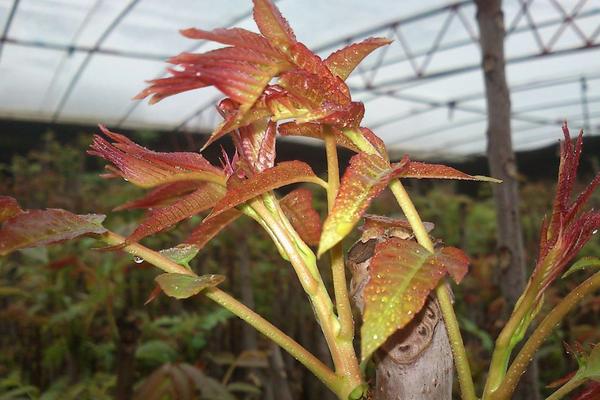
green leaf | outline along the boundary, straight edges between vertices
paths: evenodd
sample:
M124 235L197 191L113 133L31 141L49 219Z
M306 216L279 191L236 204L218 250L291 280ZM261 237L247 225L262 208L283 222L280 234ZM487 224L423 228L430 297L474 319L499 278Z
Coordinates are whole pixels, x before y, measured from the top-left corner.
M199 247L193 244L188 244L184 243L176 246L172 248L162 250L158 253L170 259L176 263L184 266L189 269L189 262L197 255L199 251Z
M595 267L596 268L600 267L600 258L594 257L588 256L590 257L584 257L580 259L571 266L562 276L563 279L575 272L581 270L591 267Z
M600 345L597 344L591 351L587 357L580 355L577 359L579 364L579 368L576 374L574 379L591 379L596 381L600 381Z
M204 289L217 286L219 284L224 281L225 277L221 275L213 275L213 274L198 276L174 273L166 273L158 276L154 279L165 293L167 295L179 299L185 299L197 294Z
M361 356L363 361L369 358L373 352L385 342L389 336L409 323L422 308L431 290L435 288L438 282L448 271L447 267L448 263L460 264L465 262L466 257L458 254L458 249L449 252L442 249L432 253L414 241L397 238L392 238L377 245L369 269L370 279L365 288L363 297L365 302L364 321L361 331L362 343Z
M135 354L135 358L149 365L159 365L173 361L177 358L177 351L168 343L161 340L151 340L141 344L136 350Z
M494 348L494 342L490 334L483 329L479 328L476 323L471 320L467 318L460 318L460 327L465 331L477 337L481 342L482 348L491 353Z
M361 400L367 398L368 390L368 385L366 384L361 384L352 390L348 397L348 400Z

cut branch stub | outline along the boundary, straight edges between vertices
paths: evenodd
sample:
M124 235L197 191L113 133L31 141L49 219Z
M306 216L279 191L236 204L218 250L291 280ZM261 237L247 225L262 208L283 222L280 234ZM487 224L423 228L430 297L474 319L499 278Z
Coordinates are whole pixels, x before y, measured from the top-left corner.
M447 400L451 398L453 377L452 354L444 323L436 300L431 296L426 296L425 304L409 323L393 332L375 353L376 379L373 395L375 400L387 400L391 398L414 400L420 399ZM387 243L391 237L397 240L413 238L412 231L404 225L402 219L388 219L370 215L368 220L365 224L362 237L349 251L347 264L352 271L351 293L353 301L362 313L365 299L363 293L365 287L371 278L370 265L375 260L374 255L377 245ZM414 243L408 239L403 241Z

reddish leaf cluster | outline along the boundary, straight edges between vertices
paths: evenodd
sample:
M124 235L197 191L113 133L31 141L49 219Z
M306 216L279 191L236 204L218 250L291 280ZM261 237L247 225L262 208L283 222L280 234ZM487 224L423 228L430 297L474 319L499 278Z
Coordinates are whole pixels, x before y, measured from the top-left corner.
M308 165L299 161L284 162L274 166L274 133L268 133L273 129L257 130L250 126L237 131L235 142L239 152L230 161L225 153L222 168L214 167L198 153L158 153L139 146L122 135L111 132L102 127L103 132L115 142L109 142L97 135L89 152L110 161L115 165L106 167L114 173L110 176L118 175L140 186L155 188L143 197L121 205L118 210L139 208L148 210L146 216L132 234L127 238L127 242L135 242L168 228L186 219L212 209L208 218L195 228L185 242L202 248L205 244L241 214L236 207L264 193L288 184L302 182L320 182ZM312 207L312 196L305 191L297 191L282 200L282 207L302 237L313 245L320 235L320 219ZM15 206L7 202L4 213L9 213ZM298 210L307 213L307 218L298 218Z
M600 212L593 210L583 211L583 208L593 192L600 183L600 173L596 176L583 192L573 201L570 200L576 179L583 141L583 134L581 130L574 144L571 140L567 124L563 123L564 140L561 144L560 162L557 187L551 216L544 219L540 237L540 251L535 269L531 279L540 282L537 297L540 298L544 291L564 270L569 263L600 227Z
M228 97L219 103L218 109L224 119L223 123L214 131L206 146L231 131L239 157L224 170L231 176L235 168L237 177L227 182L227 193L215 206L207 222L224 212L276 187L301 180L312 180L312 172L308 166L297 161L274 166L275 150L276 120L293 119L278 127L279 134L302 136L324 139L327 131L332 133L337 144L359 153L352 160L344 177L332 212L325 222L320 240L319 255L341 240L349 233L373 199L384 189L393 177L472 179L487 179L467 175L446 166L409 162L407 158L397 164L390 164L383 142L370 129L359 127L365 110L362 103L352 101L348 88L344 81L362 60L374 50L390 43L387 39L371 38L338 50L323 60L298 41L288 23L269 0L254 0L254 18L260 33L255 33L239 28L206 31L194 28L183 30L182 34L188 38L213 41L229 46L201 54L182 53L168 61L176 66L170 70L172 77L155 80L137 98L151 97L153 103L175 93L213 85ZM225 222L236 217L232 213L219 220ZM222 224L212 221L211 232Z
M192 28L181 31L184 36L194 39L208 40L230 46L200 54L183 53L169 60L175 67L169 70L172 76L152 81L149 87L135 97L140 99L150 96L153 103L180 92L210 86L214 86L229 98L224 122L212 133L207 145L230 132L258 121L264 125L266 120L294 119L298 122L317 121L341 127L358 127L364 114L364 106L358 102L352 102L348 88L344 81L360 61L374 50L389 43L388 39L372 38L337 51L324 61L296 39L292 30L277 8L269 0L254 0L254 19L259 29L260 35L240 28L220 29L209 31Z

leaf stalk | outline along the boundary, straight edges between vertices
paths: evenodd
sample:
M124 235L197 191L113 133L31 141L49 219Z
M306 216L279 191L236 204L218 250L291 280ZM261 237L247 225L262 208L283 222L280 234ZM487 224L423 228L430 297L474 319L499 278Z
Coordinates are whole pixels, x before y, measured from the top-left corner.
M441 281L436 288L435 291L444 320L453 354L462 397L463 400L477 400L476 396L469 363L459 326L445 282ZM402 210L409 222L419 244L431 252L434 252L434 246L420 217L413 203L404 187L398 179L394 179L390 184L390 188Z
M252 326L268 338L280 346L307 368L331 390L339 395L345 392L344 380L336 374L311 353L282 331L258 314L225 292L216 287L205 289L202 293L210 299L222 306ZM178 264L157 252L137 243L126 244L126 239L118 234L109 231L99 236L101 240L110 245L115 246L124 245L121 250L138 257L168 273L178 273L193 276L197 276L194 272Z

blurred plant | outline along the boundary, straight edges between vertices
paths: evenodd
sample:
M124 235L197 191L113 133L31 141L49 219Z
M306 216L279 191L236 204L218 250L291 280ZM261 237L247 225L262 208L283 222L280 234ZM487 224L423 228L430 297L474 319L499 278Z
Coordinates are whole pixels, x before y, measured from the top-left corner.
M96 135L89 153L109 160L107 178L121 177L139 187L153 189L143 197L126 202L118 208L148 210L140 224L125 238L103 227L104 215L91 214L78 215L59 209L24 211L12 197L0 197L0 256L22 248L40 246L84 236L96 237L110 246L106 250L123 250L133 255L138 263L145 261L165 271L155 279L159 289L150 295L150 300L162 293L181 300L202 293L273 340L316 375L339 398L356 400L369 396L369 386L364 371L373 354L400 329L441 313L454 358L463 399L476 399L470 368L445 278L449 274L458 284L467 272L468 258L459 248L446 246L430 237L431 226L424 224L399 178L457 179L496 182L493 178L468 175L447 166L410 161L407 156L397 163L390 162L383 142L371 130L359 126L365 110L362 103L353 101L344 81L366 55L390 42L376 37L345 47L323 60L297 41L287 22L269 0L254 0L254 15L260 34L237 28L209 30L188 29L181 32L189 38L214 41L229 46L201 54L184 53L171 59L170 77L154 80L137 98L151 97L151 103L184 91L214 86L227 96L217 107L224 118L204 147L230 132L237 152L231 157L224 152L221 167L214 166L196 152L159 153L146 149L126 137L100 127L106 138ZM600 225L600 213L580 211L600 181L598 176L574 203L569 203L581 149L582 135L573 147L565 125L558 188L551 217L544 221L537 264L528 286L496 342L483 398L508 400L528 362L552 329L582 297L600 287L600 272L593 275L568 294L535 329L511 365L507 361L540 310L547 290ZM256 221L269 234L282 258L290 262L311 305L333 360L333 369L258 314L217 287L225 278L218 274L197 275L188 264L213 237L243 214ZM388 186L407 219L368 216L362 228L364 242L372 244L367 270L354 269L353 293L363 314L360 340L362 370L354 346L354 325L345 273L343 239L354 229L370 203ZM281 135L311 136L325 141L328 171L327 183L315 175L309 165L297 160L275 164L275 143L277 131ZM154 252L139 241L210 209L209 213L178 246ZM193 380L185 364L166 364L149 378L149 388L159 387L167 393L192 390L193 384L179 385L183 379ZM281 199L273 190L299 182L314 184L326 190L328 214L323 223L312 204L312 192L305 188L296 189ZM157 363L171 360L168 341L151 341L140 347L138 357ZM330 297L316 260L328 252L335 298ZM336 146L346 147L355 152L341 180ZM485 346L491 345L476 327L468 324L467 330L481 337ZM433 292L438 306L425 305ZM460 213L460 207L447 213ZM587 261L587 268L598 265Z

